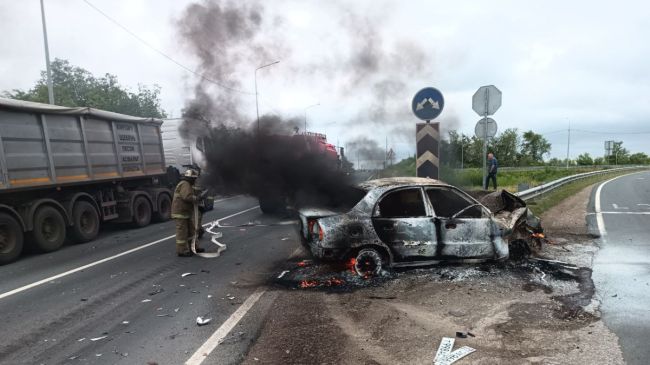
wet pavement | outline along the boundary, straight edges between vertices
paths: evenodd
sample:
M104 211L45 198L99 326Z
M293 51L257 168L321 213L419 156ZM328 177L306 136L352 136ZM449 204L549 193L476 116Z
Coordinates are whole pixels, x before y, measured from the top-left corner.
M602 238L602 247L595 259L593 276L602 304L603 320L619 337L625 359L628 364L648 364L650 356L648 341L650 337L650 171L625 176L611 181L601 188L600 203L605 229L607 234Z

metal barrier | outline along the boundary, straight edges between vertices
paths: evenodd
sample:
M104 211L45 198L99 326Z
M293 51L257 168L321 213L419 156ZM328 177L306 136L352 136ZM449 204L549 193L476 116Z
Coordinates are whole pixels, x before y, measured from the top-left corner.
M584 173L568 176L537 186L514 194L524 200L530 200L571 182L592 176L605 174L617 171L648 168L648 166L630 166L632 167L615 168Z

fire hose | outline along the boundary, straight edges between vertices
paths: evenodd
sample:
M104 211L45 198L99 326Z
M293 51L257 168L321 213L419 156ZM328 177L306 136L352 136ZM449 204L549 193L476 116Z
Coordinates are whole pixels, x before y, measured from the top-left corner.
M200 222L198 202L194 202L194 210L193 214L194 220L194 234L192 238L191 246L191 250L193 253L195 255L206 258L215 258L220 256L221 252L223 252L227 247L226 245L219 242L218 239L222 237L222 232L215 232L214 229L218 227L218 220L210 223L209 222L209 226L204 230L208 233L212 235L211 242L217 246L217 252L204 252L198 253L196 250L196 246L198 239L198 233L201 226Z

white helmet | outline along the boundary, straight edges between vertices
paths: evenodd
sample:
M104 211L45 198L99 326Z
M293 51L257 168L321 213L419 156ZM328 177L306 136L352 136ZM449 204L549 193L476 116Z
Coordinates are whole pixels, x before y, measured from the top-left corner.
M183 176L185 177L192 178L198 178L199 174L198 171L190 168L189 168L184 172Z

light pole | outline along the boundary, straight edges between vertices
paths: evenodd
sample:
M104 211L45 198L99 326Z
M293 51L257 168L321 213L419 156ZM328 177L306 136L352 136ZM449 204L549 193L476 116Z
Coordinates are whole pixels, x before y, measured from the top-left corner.
M317 104L310 105L304 108L304 115L305 119L304 120L304 131L306 135L307 129L307 110L312 107L318 106L321 104L319 103L315 103Z
M49 50L46 24L44 6L43 0L41 0L40 3L41 7L42 23L43 31L44 45L46 60L47 83L48 89L48 96L49 104L54 104L54 98L52 80L49 55Z
M276 61L259 67L255 69L254 75L255 87L255 95L257 120L257 124L258 134L260 129L259 113L258 100L257 81L256 74L257 76L257 71L263 68L271 66L280 62L281 61Z

